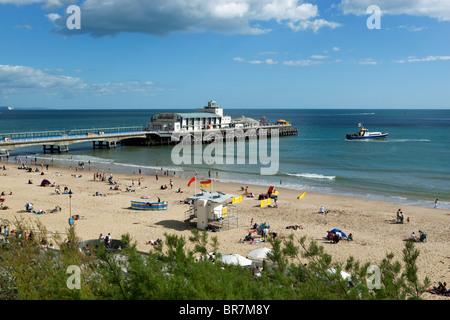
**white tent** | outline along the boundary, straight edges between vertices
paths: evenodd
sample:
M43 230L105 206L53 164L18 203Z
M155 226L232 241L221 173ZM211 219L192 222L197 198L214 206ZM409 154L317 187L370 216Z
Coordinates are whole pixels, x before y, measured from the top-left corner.
M248 252L248 256L255 258L263 259L266 258L268 253L272 253L272 250L268 248L264 247Z
M347 280L351 281L351 275L343 271L341 271L341 275L343 280ZM329 269L326 271L332 274L336 274L336 270L334 269Z
M221 256L220 260L225 263L227 264L231 264L243 266L248 266L252 264L252 261L238 254L225 254Z

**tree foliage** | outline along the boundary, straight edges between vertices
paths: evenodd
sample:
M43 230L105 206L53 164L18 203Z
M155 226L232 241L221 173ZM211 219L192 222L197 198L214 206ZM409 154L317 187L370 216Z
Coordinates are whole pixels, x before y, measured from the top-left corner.
M380 271L380 284L378 288L370 289L367 282L369 263L363 264L350 257L345 264L335 262L316 241L308 241L305 236L295 242L293 236L283 239L270 239L272 253L264 262L261 277L255 277L250 268L220 263L219 244L216 237L209 239L207 231L201 232L195 229L187 240L179 235L166 234L163 243L156 245L147 253L138 252L136 244L128 234L122 236L123 249L116 252L107 251L102 243L88 253L80 246L74 227L69 228L65 237L51 239L60 250L49 249L46 229L38 225L38 236L24 238L27 227L19 223L16 233L8 239L10 245L0 248L0 279L1 299L60 300L221 300L375 300L387 299L392 300L419 299L429 284L428 278L420 283L416 263L419 252L412 242L406 242L402 261L394 261L394 254L388 254L378 267ZM71 289L68 283L72 274L67 272L70 265L80 267L80 289ZM341 278L340 271L351 273L351 281Z

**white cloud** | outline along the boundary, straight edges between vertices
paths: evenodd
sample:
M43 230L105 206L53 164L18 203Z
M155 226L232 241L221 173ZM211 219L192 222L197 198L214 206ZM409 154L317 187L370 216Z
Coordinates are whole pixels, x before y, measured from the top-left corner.
M43 4L43 7L47 9L53 9L60 8L64 6L68 6L71 4L77 4L78 0L0 0L0 4L12 4L17 6L21 6L33 4Z
M321 28L326 27L333 29L337 28L341 26L341 24L334 22L330 22L323 19L318 19L314 20L310 20L300 21L297 23L292 22L288 22L288 25L292 30L297 31L304 31L311 30L315 33L317 33Z
M377 65L377 62L370 58L367 58L363 60L358 62L358 64L365 65Z
M342 0L338 7L346 14L367 15L367 8L371 5L375 4L380 7L382 14L399 15L404 14L414 16L424 16L434 18L443 21L450 21L450 1L446 0L377 0L374 4L374 0Z
M248 13L249 7L248 3L240 3L230 2L228 3L223 3L213 8L213 12L217 18L222 18L228 19L233 18L241 18L246 14Z
M32 30L33 28L33 26L27 24L23 25L18 25L13 28L19 29L23 29Z
M336 46L334 48L333 46L333 51L340 51L340 48Z
M274 51L262 51L264 52L260 52L257 54L262 55L275 55L278 53Z
M421 31L427 28L428 27L425 27L421 26L423 27L407 26L402 25L398 26L399 29L403 29L409 31L416 32Z
M311 58L314 59L325 59L329 58L329 56L319 55L312 55Z
M313 60L309 59L299 59L297 60L288 60L283 62L283 65L288 66L299 66L306 67L315 65L330 64L340 63L343 61L339 59L331 60L317 59Z
M317 5L306 3L298 4L298 1L294 0L277 0L269 1L263 0L259 2L265 3L262 8L257 14L259 17L259 19L266 20L275 19L278 21L287 20L294 21L307 20L318 16L318 9Z
M321 19L316 19L319 15L318 5L299 0L172 0L168 1L154 0L86 0L76 4L80 6L82 17L81 30L68 30L66 27L67 13L60 17L57 11L46 16L55 24L55 30L61 33L70 34L88 33L94 36L114 35L123 32L133 32L164 36L177 32L198 32L209 31L226 34L263 34L272 31L267 26L267 22L275 22L281 25L286 25L295 31L307 31L311 30L315 32L324 27L336 28L339 24ZM45 0L46 6L55 6L60 2L70 0ZM0 0L1 1L14 1L12 0Z
M393 62L400 63L422 62L439 61L443 61L450 60L450 56L430 56L423 58L419 58L412 56L411 56L406 59L397 60L393 60Z
M35 68L23 66L0 65L0 92L3 94L21 94L36 93L48 95L61 95L65 97L71 97L75 95L101 95L134 92L145 94L157 90L152 82L147 81L145 82L134 81L128 82L119 82L99 83L89 84L81 78L55 74L47 70L40 70ZM61 72L61 69L56 70Z
M58 14L54 13L49 13L51 14L47 14L46 16L51 22L55 22L62 17Z
M307 59L303 60L292 60L284 61L283 64L287 66L308 66L320 64L323 62L321 61L315 61Z
M278 62L272 59L256 60L248 60L240 57L236 57L232 59L234 60L234 61L247 63L252 64L265 64L270 65L277 64Z

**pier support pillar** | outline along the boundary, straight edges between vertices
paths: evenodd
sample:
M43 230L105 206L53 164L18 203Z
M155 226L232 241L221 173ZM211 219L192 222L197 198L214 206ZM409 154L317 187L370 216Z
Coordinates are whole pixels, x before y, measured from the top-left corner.
M60 153L64 151L64 152L68 152L69 150L69 149L68 145L56 146L58 145L43 145L43 151L44 155L48 151L51 153L57 152Z
M96 148L101 149L105 148L109 149L112 148L116 148L117 144L117 141L113 140L114 141L93 141L93 148L96 149Z

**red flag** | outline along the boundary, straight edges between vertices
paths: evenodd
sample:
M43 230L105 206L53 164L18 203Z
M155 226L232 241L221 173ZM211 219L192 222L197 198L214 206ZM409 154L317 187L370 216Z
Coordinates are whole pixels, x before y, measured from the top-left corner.
M188 186L189 187L191 183L195 181L197 179L194 177L189 181Z

